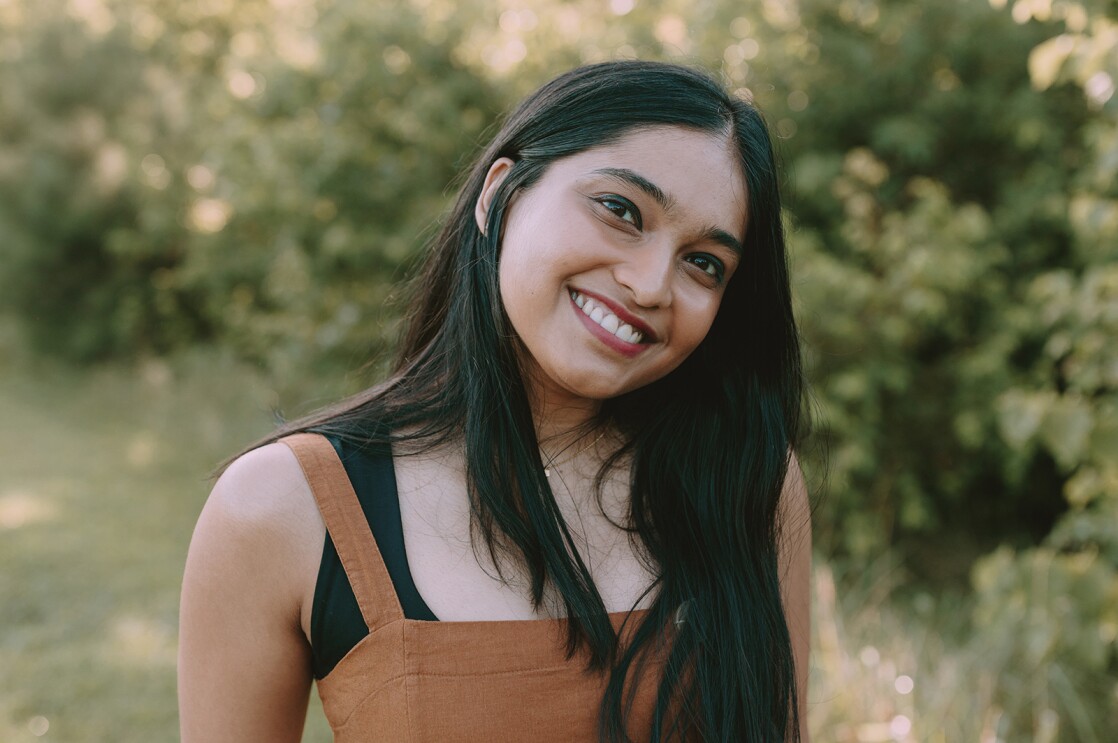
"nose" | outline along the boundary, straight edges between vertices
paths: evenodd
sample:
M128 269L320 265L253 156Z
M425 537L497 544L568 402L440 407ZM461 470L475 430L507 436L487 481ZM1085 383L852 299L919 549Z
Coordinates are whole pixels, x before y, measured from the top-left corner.
M672 279L675 268L674 264L675 260L674 251L658 246L647 246L643 249L635 250L624 260L614 266L614 277L617 282L628 289L634 302L641 307L650 308L665 308L671 305L672 298Z

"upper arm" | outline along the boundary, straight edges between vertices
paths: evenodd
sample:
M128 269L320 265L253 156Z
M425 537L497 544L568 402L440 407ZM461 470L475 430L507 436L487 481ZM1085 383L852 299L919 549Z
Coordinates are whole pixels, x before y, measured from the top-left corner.
M802 743L808 742L806 699L809 667L811 595L811 516L809 499L802 472L793 452L790 457L779 509L779 567L782 598L793 650L796 675L797 698Z
M235 461L217 482L201 514L191 542L184 575L181 603L178 676L181 733L184 743L196 741L298 741L301 737L311 680L310 648L305 629L324 537L324 527L301 469L292 452L284 444L272 444L247 454Z

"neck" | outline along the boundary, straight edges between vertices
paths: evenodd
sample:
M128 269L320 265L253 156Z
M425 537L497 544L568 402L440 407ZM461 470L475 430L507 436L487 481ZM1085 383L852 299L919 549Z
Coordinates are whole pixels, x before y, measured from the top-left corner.
M601 407L600 401L566 395L542 394L538 390L529 396L538 440L541 444L562 444L584 435L593 428Z
M530 365L525 371L525 385L534 421L538 441L544 444L548 442L563 443L583 435L592 428L602 406L602 401L576 395L556 384L551 379L540 379L539 370Z
M586 435L594 426L595 421L599 406L595 406L592 410L582 409L558 408L554 407L543 409L533 408L537 436L537 440L543 445L554 444L561 445Z

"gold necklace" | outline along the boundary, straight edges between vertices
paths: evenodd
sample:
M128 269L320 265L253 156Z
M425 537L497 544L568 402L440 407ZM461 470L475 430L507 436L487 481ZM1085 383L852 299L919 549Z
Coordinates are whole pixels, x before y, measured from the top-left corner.
M590 442L578 450L563 462L556 461L564 452L576 443L578 439L569 444L554 455L549 457L541 446L540 448L541 460L547 460L543 462L544 466L545 477L550 478L553 466L557 470L559 467L572 461L597 443L605 435L604 429Z

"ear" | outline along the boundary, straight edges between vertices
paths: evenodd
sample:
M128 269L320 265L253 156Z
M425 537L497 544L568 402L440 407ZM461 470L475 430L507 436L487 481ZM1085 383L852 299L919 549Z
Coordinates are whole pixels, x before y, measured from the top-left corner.
M491 165L484 182L481 194L475 206L475 220L480 232L485 235L490 205L498 187L510 171L514 163L510 158L503 157L498 159Z

